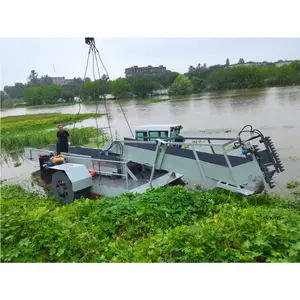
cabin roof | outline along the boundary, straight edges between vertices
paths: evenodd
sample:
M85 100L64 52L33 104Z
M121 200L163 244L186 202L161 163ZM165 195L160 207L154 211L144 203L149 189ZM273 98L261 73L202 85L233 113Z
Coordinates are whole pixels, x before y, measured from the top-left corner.
M164 131L168 130L172 127L182 127L182 125L180 124L161 124L159 125L144 125L136 126L135 129L137 131L150 131L155 130L160 131L164 130Z

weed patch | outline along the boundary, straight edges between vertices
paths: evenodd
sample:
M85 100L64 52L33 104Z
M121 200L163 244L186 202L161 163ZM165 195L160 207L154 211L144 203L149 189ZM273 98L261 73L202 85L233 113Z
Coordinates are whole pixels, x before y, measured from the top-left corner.
M154 189L142 194L125 194L118 197L106 198L96 201L81 199L65 206L55 199L43 197L36 192L27 191L16 185L3 185L1 189L1 261L6 262L300 262L300 208L299 201L287 201L281 198L261 195L248 197L217 189L206 192L196 192L177 186Z

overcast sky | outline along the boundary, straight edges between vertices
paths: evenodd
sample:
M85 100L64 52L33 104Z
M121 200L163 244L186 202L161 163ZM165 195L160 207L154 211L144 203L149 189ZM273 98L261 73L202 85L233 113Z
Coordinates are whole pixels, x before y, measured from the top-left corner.
M256 39L246 38L211 39L193 38L117 38L105 39L96 39L96 45L111 78L113 79L124 75L124 68L136 65L165 65L170 71L187 72L189 65L205 64L209 65L222 64L229 58L231 63L237 63L240 57L247 61L276 61L280 59L287 60L300 59L300 38L260 38ZM13 85L16 81L25 83L30 72L33 68L40 76L47 74L51 76L65 76L66 78L83 77L88 53L88 47L85 43L83 38L0 38L0 59L1 67L0 88L6 85ZM88 76L92 78L92 61L90 61Z

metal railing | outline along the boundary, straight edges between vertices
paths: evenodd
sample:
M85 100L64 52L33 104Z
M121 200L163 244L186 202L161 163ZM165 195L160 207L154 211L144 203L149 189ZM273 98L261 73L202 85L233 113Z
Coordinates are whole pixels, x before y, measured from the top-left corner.
M69 160L75 159L78 160L88 161L92 162L93 168L95 173L102 175L100 174L107 175L118 176L125 177L126 183L126 188L127 192L129 190L128 171L127 162L129 161L120 161L101 159L86 157L82 157L82 155L77 155L79 156L73 154L69 155L68 153L61 153L64 155L62 156L66 158ZM123 172L125 169L125 172L119 173L102 171L100 170L101 166L101 162L117 164L123 165ZM99 162L99 170L95 169L93 162Z
M197 144L184 141L182 142L174 142L170 141L174 138L162 139L156 139L156 141L141 141L131 140L117 141L123 144L156 144L157 146L155 151L155 155L153 163L151 168L155 169L157 160L159 153L158 153L160 145L169 146L176 145L187 146L191 146L191 150L193 153L200 173L205 181L208 181L204 171L201 161L200 161L195 148L196 145L202 147L210 147L214 155L215 153L214 147L221 147L221 153L224 157L232 179L234 183L235 183L237 187L239 186L238 181L235 176L232 165L229 158L228 153L229 151L238 150L233 148L226 149L226 147L239 141L239 137L234 138L208 137L183 137L187 140L199 140L208 141L203 143ZM152 170L150 180L149 182L151 183L155 170ZM255 154L252 154L252 159L256 162ZM212 143L212 141L220 141L220 143Z

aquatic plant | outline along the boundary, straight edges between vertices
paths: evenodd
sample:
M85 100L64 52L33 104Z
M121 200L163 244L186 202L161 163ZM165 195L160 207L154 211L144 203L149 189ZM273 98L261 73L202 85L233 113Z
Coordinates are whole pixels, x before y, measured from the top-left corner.
M36 114L34 115L13 116L9 117L1 118L1 151L20 151L24 149L24 147L45 147L49 144L56 144L56 126L61 123L66 125L89 118L102 116L99 114L81 114L77 115L67 114ZM90 128L78 128L69 130L71 137L72 145L83 145L89 143L91 138L101 138L105 139L104 134L100 129L98 132L96 128L88 127Z
M112 198L103 198L97 201L83 199L77 200L69 205L64 205L58 200L44 197L36 192L25 190L17 185L3 185L1 189L1 261L6 262L300 262L300 202L264 195L248 197L217 189L206 192L198 192L186 190L179 186L154 189L142 194L126 194Z
M293 189L298 187L299 185L300 187L300 181L291 181L287 183L286 187L289 189Z
M100 117L104 114L97 114L91 113L74 115L76 114L62 114L51 113L47 114L37 114L25 115L11 116L5 117L0 119L1 123L0 133L3 135L7 134L10 135L14 133L21 133L31 131L39 131L53 128L56 128L58 124L68 125L77 122L90 118Z
M1 143L2 151L20 151L24 149L24 147L34 147L43 148L50 144L56 144L56 130L50 130L52 131L36 132L25 132L24 134L16 135L8 136L10 135L3 135L1 138ZM89 142L90 139L98 136L97 128L78 128L73 132L70 130L72 145L83 145ZM100 135L102 134L100 131Z
M168 98L166 99L162 99L157 98L153 99L148 99L147 102L151 103L155 103L164 102L170 100Z

